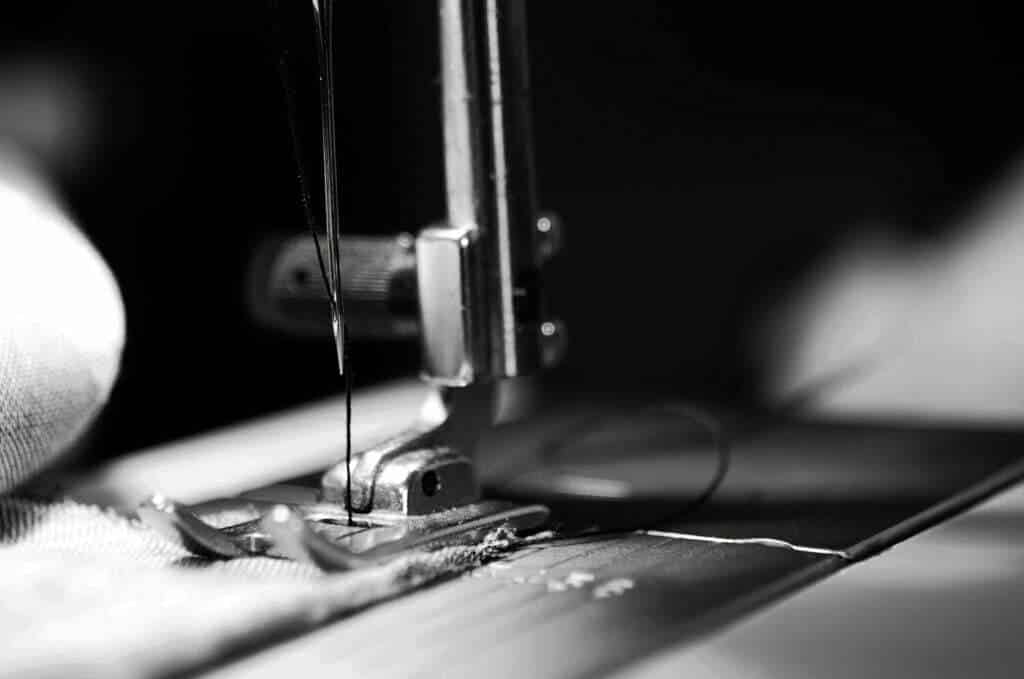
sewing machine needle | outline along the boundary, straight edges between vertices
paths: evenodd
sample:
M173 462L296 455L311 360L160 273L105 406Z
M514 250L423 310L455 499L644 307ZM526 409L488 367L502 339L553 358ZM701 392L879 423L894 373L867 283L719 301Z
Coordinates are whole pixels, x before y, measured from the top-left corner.
M345 331L341 298L340 231L339 182L337 160L334 89L333 0L312 0L313 6L318 50L321 114L321 127L325 197L325 219L328 256L329 290L332 326L340 375L345 375Z

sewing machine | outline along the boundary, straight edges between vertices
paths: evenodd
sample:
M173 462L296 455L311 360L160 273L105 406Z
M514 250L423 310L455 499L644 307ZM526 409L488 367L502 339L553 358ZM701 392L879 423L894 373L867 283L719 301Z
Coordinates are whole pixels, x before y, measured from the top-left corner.
M209 452L235 446L232 484L245 483L257 463L270 470L281 454L280 440L331 450L335 462L343 456L345 407L341 400L174 448L175 464L188 470L190 487L161 472L156 453L139 463L138 478L194 493L187 506L158 496L139 511L148 523L197 554L218 559L264 553L309 561L328 571L362 567L412 548L472 539L505 524L526 532L544 525L550 510L532 502L554 481L543 455L553 440L573 437L578 447L621 448L608 457L626 467L629 429L658 429L666 420L646 407L575 400L498 431L491 426L504 417L530 411L530 376L555 361L564 348L565 328L543 308L540 266L560 246L558 219L539 213L533 186L521 3L442 0L443 99L448 219L415 235L363 238L342 234L336 246L341 292L351 333L419 341L423 357L423 381L379 388L356 397L353 458L293 484L260 486L226 499L212 499L197 479L210 475ZM658 506L648 513L629 485L577 475L568 483L592 500L582 507L551 506L560 518L574 511L603 529L624 522L631 530L603 542L583 536L487 569L484 583L468 577L386 605L373 616L359 617L240 666L238 674L260 669L268 676L340 648L352 653L345 661L371 675L379 656L393 646L423 649L424 658L402 659L408 671L426 660L452 674L479 675L484 670L561 676L613 670L671 644L690 645L777 599L882 551L1020 478L1019 439L1001 432L964 432L801 420L773 415L734 426L733 469L706 504L660 525L648 521L699 496L713 476L708 440L647 468ZM316 243L305 235L277 243L256 268L255 309L272 326L323 333L330 294L319 285ZM502 456L518 460L512 484L525 503L482 501L479 482ZM825 605L792 633L797 654L804 631L825 626L833 614ZM399 422L399 412L416 418L383 438L365 434L378 421ZM684 441L687 433L675 429L666 438ZM594 424L618 418L605 432ZM315 431L316 445L301 437ZM502 641L483 641L485 631Z
M246 492L241 498L188 507L157 495L139 508L140 518L199 555L220 558L269 553L311 561L329 570L349 568L418 544L456 539L474 539L502 525L523 531L541 526L549 514L544 506L482 501L473 457L482 432L496 422L501 410L524 409L517 382L557 362L565 346L563 324L546 314L540 269L561 243L558 219L537 209L528 93L525 10L521 2L482 3L445 0L440 3L443 121L448 216L446 222L392 238L341 236L336 224L337 171L333 148L333 107L322 111L327 221L325 291L312 295L322 313L330 303L346 316L334 321L340 369L345 372L342 324L357 334L385 339L417 335L422 353L422 379L432 387L417 423L383 443L356 452L324 473L318 487L279 485ZM290 240L271 254L255 275L258 312L280 324L302 323L305 298L322 262L321 244L310 237ZM330 47L331 3L314 3L320 38ZM321 77L323 103L334 99L330 68ZM375 548L354 551L346 536L351 533ZM355 526L388 527L370 539ZM330 66L334 54L327 48L320 60Z

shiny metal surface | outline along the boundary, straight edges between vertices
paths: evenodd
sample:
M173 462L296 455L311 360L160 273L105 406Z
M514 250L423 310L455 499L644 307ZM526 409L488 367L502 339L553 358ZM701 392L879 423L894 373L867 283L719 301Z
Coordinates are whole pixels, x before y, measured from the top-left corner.
M340 250L342 283L341 294L350 339L392 340L419 337L419 328L414 237L406 232L389 236L342 236ZM324 238L314 238L310 233L267 238L255 251L247 273L249 309L258 322L273 329L304 336L322 336L332 331L325 309L330 305L330 292L323 283L319 266L318 239L322 250L327 246Z
M405 431L381 444L354 454L352 460L351 502L353 511L416 514L444 509L474 501L480 496L469 462L480 434L495 421L499 393L494 383L467 387L436 391L426 400L419 420ZM344 502L348 471L343 461L327 471L321 480L322 496L325 501ZM431 471L438 477L439 487L433 495L426 495L421 480Z
M344 517L316 505L267 503L238 498L189 507L158 495L145 502L138 510L140 520L191 553L207 559L228 559L250 556L284 557L312 563L328 571L349 570L373 565L412 550L471 543L500 528L515 532L527 531L543 524L548 518L548 508L538 505L518 506L510 503L490 502L471 504L405 521L395 517L377 517L363 525L353 526L344 523ZM230 516L251 513L253 517L234 524L219 525Z
M391 440L357 454L350 465L336 465L322 477L323 499L342 502L348 494L352 510L415 515L472 501L478 494L470 467L458 458L469 459L481 431L496 421L497 380L533 373L562 354L565 335L561 325L541 316L540 281L541 243L552 253L560 243L560 226L549 218L541 220L536 207L528 93L525 4L520 0L440 0L440 37L448 224L423 230L417 240L416 257L424 378L443 387L416 425ZM433 494L426 493L422 479L441 478Z
M313 0L314 22L318 50L324 185L325 195L325 224L327 233L328 255L327 270L331 295L332 328L334 335L339 373L344 374L345 345L346 341L341 296L340 219L339 192L339 179L337 161L334 78L334 32L333 28L334 0Z
M480 494L472 462L468 457L447 447L438 446L410 451L394 459L380 470L374 482L374 508L391 508L402 516L422 515L470 503L479 498Z
M344 508L360 516L358 521L373 524L402 522L475 503L480 494L471 459L481 433L497 421L500 381L534 373L559 357L565 341L561 325L541 316L540 263L560 245L560 229L551 218L541 219L536 207L529 109L524 2L517 0L440 0L442 85L448 224L423 230L416 243L417 286L423 354L423 376L435 386L415 424L390 439L360 451L325 472L314 504L325 505L329 516ZM226 558L257 549L283 548L294 556L337 568L352 567L351 553L330 554L340 546L319 538L307 498L266 515L232 526L214 527L176 504L165 512L151 502L139 511L184 545L192 545L204 555ZM330 292L339 366L344 373L345 326L341 314L337 168L334 126L332 24L331 0L313 0L319 48ZM251 494L229 509L243 512L254 506Z
M528 68L525 43L526 20L524 2L502 0L440 0L442 87L448 214L448 223L470 254L459 274L464 316L460 354L445 364L424 366L429 377L450 381L450 372L430 373L436 367L446 368L467 363L472 366L472 380L527 375L542 366L537 326L543 321L539 286L540 255L537 244L537 217L529 105ZM423 337L426 355L444 355L449 350L453 325L425 324ZM421 305L426 291L442 285L421 274Z
M310 523L285 505L278 505L262 519L262 526L273 537L276 547L295 560L311 563L328 572L350 570L374 565L416 549L433 548L478 542L487 534L504 527L511 531L526 531L544 523L548 517L548 509L539 505L517 506L500 503L486 503L432 515L429 519L361 532L346 539L333 540L311 527Z
M408 232L388 236L342 235L340 248L342 284L341 295L346 316L346 325L351 339L411 339L419 337L420 327L417 273L416 238ZM293 334L318 337L332 330L323 310L329 302L329 290L322 284L316 239L309 234L269 237L255 251L247 273L249 310L261 324ZM539 255L544 266L562 250L565 233L558 215L546 211L536 221ZM421 237L431 238L440 225L421 230ZM435 259L424 245L420 259L429 263ZM438 306L436 293L425 294L427 302ZM431 311L427 317L439 318L437 311ZM325 239L321 238L321 250L326 248ZM427 280L433 281L434 275L429 273ZM463 334L456 336L461 345Z
M679 646L625 668L617 677L638 679L735 677L739 679L894 677L950 678L955 677L1020 677L1024 663L1024 648L1019 639L1024 617L1024 486L1018 485L967 512L910 539L853 568L842 571L824 581L754 615L697 646Z
M160 495L155 495L137 509L137 514L141 520L169 540L196 555L211 558L232 558L250 555L253 551L248 548L233 536L209 525L192 514L189 509Z
M416 241L417 275L419 298L423 377L432 383L450 386L466 386L476 378L476 366L481 359L479 342L475 342L476 328L471 310L470 289L469 281L473 270L471 259L475 247L471 228L434 227L422 230Z
M680 677L1018 676L1022 601L1020 584L1022 503L982 517L932 543L959 518L893 547L854 565L833 556L747 542L750 536L769 536L794 543L864 554L860 547L949 497L969 491L1010 464L1019 478L1020 433L887 428L841 424L777 422L738 442L731 474L704 514L688 514L666 525L655 522L665 508L646 514L640 504L622 505L610 521L623 514L635 524L700 536L697 540L632 533L543 543L461 578L387 604L257 654L219 673L218 677L272 677L301 668L307 672L344 671L364 677L414 676L443 666L445 676L560 677L605 676L620 669L623 677ZM495 462L515 459L522 468L532 467L529 451L571 429L580 416L581 400L572 399L552 427L542 421L498 431L481 450ZM676 461L664 460L651 478L687 497L704 479L679 473ZM694 450L682 468L695 471L703 455ZM642 662L666 648L673 650L655 666ZM628 590L608 589L625 579L633 584ZM594 579L579 585L575 573L589 573ZM581 518L598 522L592 504ZM416 653L390 654L393 648L416 648ZM621 403L604 412L621 412ZM928 539L927 550L914 547Z

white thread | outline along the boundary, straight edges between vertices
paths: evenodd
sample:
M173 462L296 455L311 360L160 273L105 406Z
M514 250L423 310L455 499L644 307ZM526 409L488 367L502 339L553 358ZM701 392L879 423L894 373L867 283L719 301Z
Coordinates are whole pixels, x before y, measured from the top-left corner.
M799 552L839 557L843 559L850 559L849 555L844 551L825 548L813 547L794 544L780 539L759 537L755 538L726 538L700 535L669 531L640 529L635 533L657 537L708 542L719 544L755 545L777 548L781 548Z

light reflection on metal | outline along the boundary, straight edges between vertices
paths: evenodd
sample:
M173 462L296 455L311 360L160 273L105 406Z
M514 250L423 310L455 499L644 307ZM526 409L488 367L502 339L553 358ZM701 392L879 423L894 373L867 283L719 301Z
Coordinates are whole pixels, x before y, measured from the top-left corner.
M195 509L156 499L140 509L140 517L196 553L223 558L274 550L331 569L355 568L363 561L342 543L355 528L338 526L343 509L356 513L346 519L364 525L397 527L413 536L399 546L430 545L443 538L462 539L504 524L527 530L546 520L547 508L535 506L506 508L477 502L480 494L471 461L479 436L496 421L502 380L537 372L563 343L560 323L542 318L540 293L541 233L557 234L557 221L538 222L533 181L532 141L529 121L524 2L520 0L440 0L442 80L448 224L424 229L416 240L417 284L425 378L437 387L417 423L396 436L340 462L323 475L319 491L274 486L235 499L230 512L258 511L260 517L229 527L215 527L202 519ZM335 142L331 0L313 0L320 51L322 126L331 295L339 365L343 372L344 320L341 316L337 165ZM443 522L468 512L484 513L450 528ZM268 513L267 498L282 500L284 507Z
M345 344L344 320L342 316L341 282L339 181L337 159L334 73L333 0L312 0L313 7L319 69L320 106L325 202L325 224L327 235L329 290L331 301L332 328L335 339L336 355L340 374L344 374Z
M526 57L525 8L522 0L440 0L441 66L449 229L454 231L449 240L464 242L459 295L450 297L445 309L460 303L463 316L458 354L441 365L468 367L472 380L522 376L536 371L542 364L537 328L542 319L539 279L540 262L529 106L528 66ZM423 317L426 375L445 385L455 378L450 372L431 373L435 355L451 353L453 328ZM421 302L431 288L441 288L421 274Z

